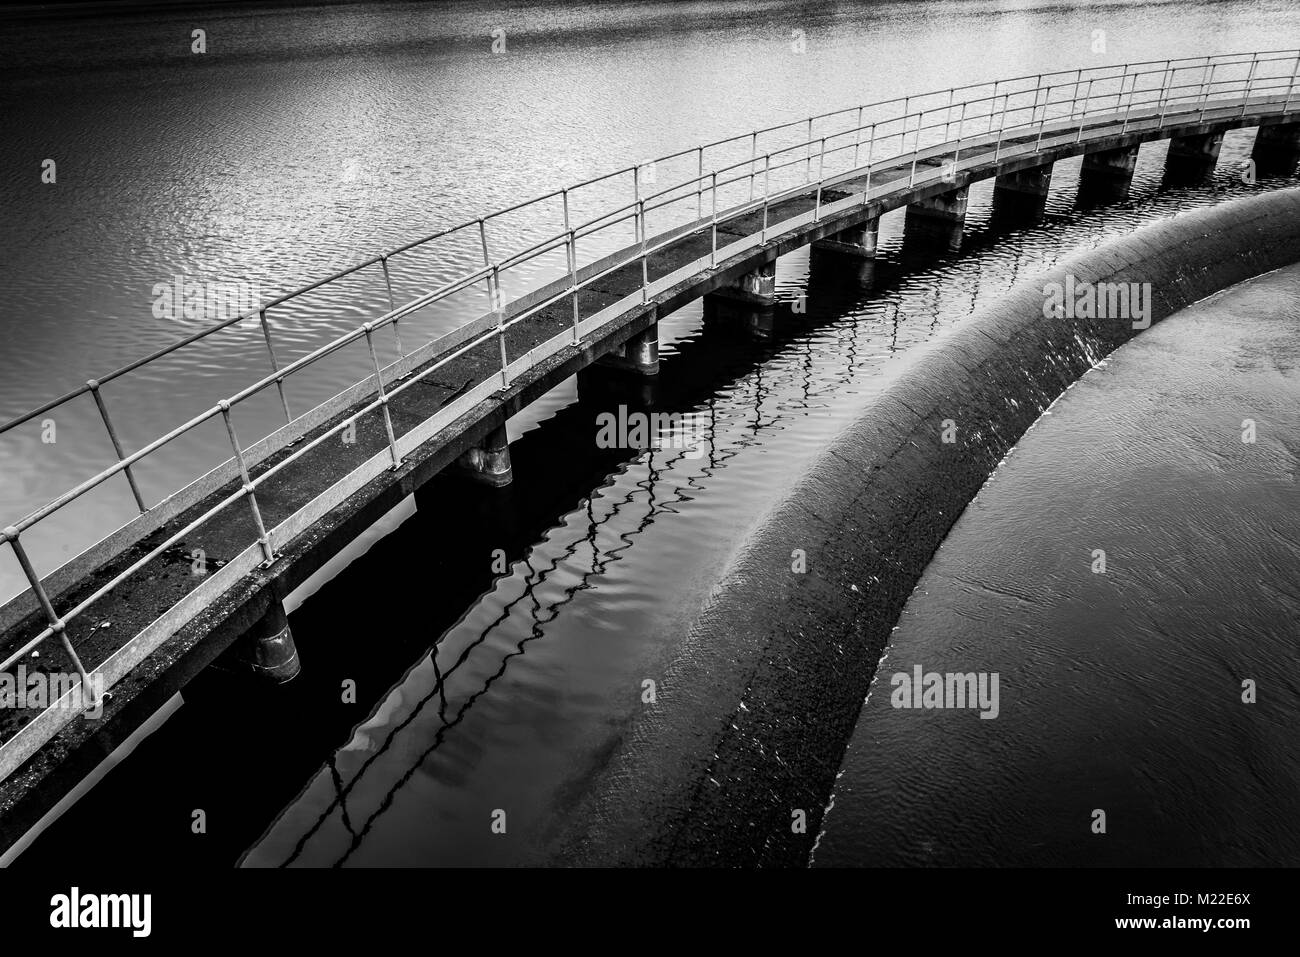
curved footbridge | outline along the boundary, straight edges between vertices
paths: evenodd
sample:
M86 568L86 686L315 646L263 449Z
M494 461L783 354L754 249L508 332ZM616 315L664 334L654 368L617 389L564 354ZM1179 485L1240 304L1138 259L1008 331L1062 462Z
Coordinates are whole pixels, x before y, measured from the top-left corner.
M579 371L614 376L657 375L657 319L702 295L760 318L773 299L775 259L808 243L868 272L880 215L907 206L906 227L954 242L961 234L970 182L996 177L995 201L1034 210L1045 201L1053 162L1082 154L1081 195L1107 199L1125 195L1141 143L1168 138L1168 176L1195 177L1212 170L1225 131L1258 126L1252 162L1261 169L1293 169L1300 154L1300 50L1118 65L1015 78L845 109L711 143L619 171L433 234L225 320L1 425L0 436L77 401L93 400L119 461L24 517L0 524L0 549L10 549L29 587L0 608L0 673L35 672L60 677L60 699L51 706L0 708L0 851L11 844L194 675L222 654L270 680L289 680L300 666L281 601L388 510L446 467L495 486L512 480L504 422L534 400ZM228 329L265 339L268 375L134 452L122 447L105 388L182 349L195 351ZM270 316L308 295L327 294L360 274L383 278L374 320L287 364L278 362ZM41 538L49 517L110 480L139 507L139 515L58 567L39 567L62 546ZM230 446L225 463L155 504L146 502L134 475L152 453L218 419ZM291 392L316 363L347 348L367 355L373 374L312 409L292 411ZM243 404L264 392L276 395L285 424L247 443L235 425ZM469 318L409 349L401 336L431 314ZM466 262L466 248L482 261L445 278L417 262ZM401 277L415 270L424 291L400 304ZM193 574L191 555L202 548L206 572Z

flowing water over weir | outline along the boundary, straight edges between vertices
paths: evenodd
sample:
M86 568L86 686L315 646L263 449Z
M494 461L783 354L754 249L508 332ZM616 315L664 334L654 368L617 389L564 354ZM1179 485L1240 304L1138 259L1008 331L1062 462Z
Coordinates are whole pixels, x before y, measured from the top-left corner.
M1022 440L963 514L925 572L899 620L850 743L814 859L818 866L1141 866L1152 861L1187 867L1288 866L1300 859L1300 836L1290 809L1300 792L1300 759L1293 746L1299 714L1294 689L1300 654L1295 632L1300 613L1300 265L1292 265L1228 289L1174 315L1119 349L1072 387ZM922 711L892 707L893 675L911 673L918 662L926 673L998 673L998 717L983 721L972 711ZM1244 679L1277 692L1248 705L1241 700ZM1104 809L1109 823L1104 839L1087 827L1094 807ZM1243 420L1252 422L1254 442L1243 442ZM1107 553L1104 574L1092 555L1100 547Z
M801 250L777 265L779 305L771 328L741 329L693 304L660 321L662 367L654 408L681 414L699 446L634 452L594 449L595 413L611 404L567 382L509 423L517 485L493 499L440 478L416 512L409 501L339 561L305 592L291 622L309 665L296 683L266 694L213 669L185 689L186 706L34 845L33 854L73 846L76 829L106 812L131 821L107 839L124 855L142 843L157 857L231 863L247 848L250 864L483 863L540 860L559 820L632 722L645 678L656 674L712 587L713 575L783 486L889 377L893 358L1060 257L1177 211L1245 192L1294 184L1294 176L1240 183L1253 131L1228 133L1212 184L1161 188L1165 144L1143 147L1129 202L1100 209L1075 209L1076 160L1058 163L1045 219L1032 227L992 218L989 182L972 187L966 235L959 252L902 242L902 213L881 220L881 252L870 292ZM84 319L138 313L143 290L171 274L311 277L373 249L501 204L500 183L529 195L553 187L556 168L575 178L751 125L732 112L684 108L664 130L631 124L625 104L573 110L580 146L550 136L557 118L486 113L487 133L460 122L482 104L452 98L456 144L387 130L383 147L349 138L362 121L406 116L428 51L393 52L393 37L374 35L340 55L324 32L310 35L324 66L292 78L298 94L325 75L337 96L348 91L335 56L356 67L363 90L335 133L354 149L296 156L299 139L276 127L263 154L227 158L241 198L215 187L215 208L241 209L250 170L281 185L244 219L216 225L182 202L184 223L168 220L177 195L154 194L151 228L123 243L125 220L104 183L74 194L83 207L60 215L94 217L125 257L87 269L78 281L42 286L35 255L84 255L73 242L48 234L8 261L21 311L52 316L38 327L5 326L24 337L0 393L6 411L76 384L81 359L56 384L30 357L54 349L43 337L80 338L110 357L127 359L176 335L153 324L84 325ZM824 106L827 78L801 74L810 61L870 83L874 98L953 83L952 67L973 79L1092 64L1082 54L1063 64L1059 44L1029 57L988 43L1003 27L998 4L972 4L968 20L986 31L978 43L949 25L960 53L935 80L905 52L911 42L931 43L924 6L879 5L865 23L846 23L831 8L800 11L798 22L835 40L827 60L798 60L744 106L765 122L780 105L793 114ZM237 338L210 364L150 380L138 395L120 397L134 447L173 420L161 410L187 411L237 370L259 367L254 338ZM662 65L681 56L681 31L704 29L693 4L664 10L658 37L616 7L600 27L610 47L658 56L652 84L634 70L619 94L662 93ZM255 54L221 67L237 79L228 106L273 110L275 31L253 32ZM549 45L581 22L546 7L528 12L516 47L530 68L490 74L493 83L525 83L539 63L563 62ZM341 309L305 304L274 327L299 355L358 321L372 289ZM452 5L448 60L473 87L492 69L469 45L482 30L477 15ZM17 511L42 492L30 467L33 445L6 461L0 500ZM346 159L328 201L282 185L286 170L304 183L352 152L400 158L392 170ZM766 28L787 43L789 6L774 3L764 24L724 19L712 28L726 42L746 43ZM870 31L886 21L902 37L888 48L901 68L863 74ZM1222 7L1162 12L1158 5L1115 21L1133 27L1126 56L1163 16L1219 17ZM102 466L104 450L87 439L56 446L70 471ZM202 846L172 841L197 806L214 822ZM144 481L150 499L203 460L181 458ZM161 103L184 104L201 72L156 91ZM365 371L342 365L316 386L322 398ZM495 807L509 810L509 834L492 835L485 823ZM77 80L98 110L113 96L91 80ZM128 54L98 65L104 77L136 68ZM255 272L243 272L250 243L228 240L252 230ZM110 528L124 505L103 500L101 520ZM694 37L687 58L705 56L714 37ZM1239 25L1242 49L1270 45ZM1050 9L1028 15L1049 31L1048 19L1072 14ZM468 254L436 265L450 270L477 265ZM499 549L510 567L498 578L489 571ZM169 133L142 116L147 141ZM431 225L427 197L440 199ZM128 188L148 190L149 173Z

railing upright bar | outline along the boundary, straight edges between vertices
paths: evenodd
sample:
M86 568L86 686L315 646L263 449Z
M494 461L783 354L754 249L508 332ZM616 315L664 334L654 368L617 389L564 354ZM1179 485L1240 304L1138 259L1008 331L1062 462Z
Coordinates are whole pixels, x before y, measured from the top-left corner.
M1201 79L1198 90L1197 98L1200 102L1200 108L1198 116L1198 123L1204 120L1205 109L1208 99L1208 93L1207 80L1212 74L1211 58L1208 54L1205 58L1205 63L1202 69Z
M1141 74L1132 74L1132 81L1129 91L1123 121L1121 127L1121 136L1126 132L1130 117L1135 96L1138 78Z
M390 312L396 311L396 306L393 291L391 278L386 255L379 257L387 289ZM403 346L399 328L399 319L395 317L392 321L393 334L400 358L406 358L406 353Z
M1050 100L1050 93L1052 88L1049 84L1047 88L1047 93L1044 99L1043 115L1038 125L1038 134L1035 146L1035 152L1041 151L1042 138L1047 116L1047 105Z
M269 565L275 560L275 554L258 504L255 487L252 483L242 448L238 439L230 412L232 406L228 400L223 400L218 404L225 423L241 478L243 492L247 495L258 536L258 540L264 556L264 564Z
M752 202L754 198L755 177L756 173L755 166L757 158L757 133L752 133L751 144L750 177L749 201Z
M810 116L807 123L806 148L807 162L805 176L805 183L811 178L811 146L813 138L813 120Z
M633 167L634 200L635 204L636 216L634 221L635 231L635 238L637 242L641 242L644 235L644 224L642 220L642 212L643 206L641 201L640 178L640 165Z
M701 146L697 152L697 173L696 186L697 208L697 220L702 217L703 170L704 169L703 158L703 147Z
M814 215L814 222L820 222L820 209L822 194L824 174L825 142L825 136L821 140L819 148L819 166Z
M711 245L710 268L716 267L717 249L717 173L715 170L712 174L711 198L712 202L711 219Z
M1252 59L1245 84L1240 115L1244 117L1250 96L1251 89L1258 64L1258 53Z
M769 210L769 182L770 162L771 154L769 153L764 156L765 160L763 206L763 222L760 237L760 243L765 244L767 240L766 235L767 234Z
M488 274L484 276L485 289L489 305L489 311L494 312L498 309L496 298L494 294L493 283L494 268L491 263L484 219L479 219L478 223L484 266L490 270Z
M564 225L567 239L566 246L572 291L573 323L573 340L575 344L580 340L579 330L580 320L576 241L576 233L572 228L568 192L567 188L563 193L563 207Z
M994 162L997 162L1000 158L1000 151L1003 134L1004 133L1009 102L1009 94L1003 93L1003 103L999 118L999 124L997 138L995 145Z
M573 340L576 345L580 338L579 328L580 322L578 277L576 262L576 235L571 229L567 235L567 250L572 292L573 322Z
M1297 54L1296 61L1296 65L1293 69L1293 73L1288 83L1287 95L1284 99L1283 110L1284 114L1289 111L1289 107L1291 99L1297 79L1300 78L1300 54Z
M47 619L50 632L59 636L62 645L82 683L83 706L87 704L86 697L94 693L87 671L67 636L66 624L55 612L52 603L21 542L18 530L12 526L0 532L0 543L7 540L10 544L19 563ZM97 700L93 698L89 702L89 706L93 707Z
M279 365L274 349L269 326L266 316L266 309L260 309L259 314L259 321L262 331L273 373L279 373ZM278 393L285 416L286 424L294 420L288 404L283 379L277 376L276 383Z
M393 460L393 469L401 467L402 459L398 450L387 395L379 361L373 339L373 324L368 322L363 327L369 354L371 358L377 390L378 398L381 407L391 456Z
M100 383L94 379L89 379L86 384L97 406L119 463L127 459L117 433L114 427L105 402L100 390ZM142 514L148 511L130 465L125 465L123 471L139 509Z
M642 302L645 303L648 299L649 280L648 273L647 240L644 224L644 201L640 200L638 204L639 214L643 224L640 245L640 256L642 271Z
M871 124L871 132L868 147L868 154L866 164L866 177L863 194L863 205L867 203L871 185L871 168L876 128L876 123Z
M1166 60L1161 79L1162 84L1160 97L1158 101L1159 105L1157 128L1163 128L1168 95L1170 87L1172 86L1170 67L1172 61Z
M503 388L509 386L509 375L506 339L504 302L500 290L499 271L496 266L492 264L489 280L492 289L491 294L497 319L497 336L499 343L500 355L502 368L501 373Z
M1076 143L1080 142L1085 126L1091 100L1093 84L1096 78L1090 77L1085 93L1083 105L1083 109L1080 115Z

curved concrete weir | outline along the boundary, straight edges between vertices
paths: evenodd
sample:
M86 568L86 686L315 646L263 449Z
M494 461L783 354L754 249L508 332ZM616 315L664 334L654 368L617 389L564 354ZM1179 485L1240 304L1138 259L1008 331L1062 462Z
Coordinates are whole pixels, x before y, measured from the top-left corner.
M997 465L1044 410L1089 368L1146 326L1233 284L1300 260L1300 190L1294 188L1185 213L1078 256L1014 288L1006 297L917 353L888 387L803 475L739 550L658 687L657 703L624 738L625 742L555 845L556 858L573 863L804 865L845 748L888 635L924 569L951 527ZM1096 282L1135 284L1148 293L1149 319L1044 315L1049 289L1083 291Z

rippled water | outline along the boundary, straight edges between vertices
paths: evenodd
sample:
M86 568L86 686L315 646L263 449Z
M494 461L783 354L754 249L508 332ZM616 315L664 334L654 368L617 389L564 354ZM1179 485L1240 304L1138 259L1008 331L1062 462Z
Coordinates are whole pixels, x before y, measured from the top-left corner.
M1293 866L1300 862L1300 763L1295 748L1300 570L1300 266L1248 282L1176 315L1124 346L1072 388L1029 433L965 512L927 570L900 619L850 745L815 859L818 864ZM891 675L924 671L999 673L997 719L981 721L974 712L892 708ZM1106 811L1106 834L1091 832L1095 809ZM1106 573L1095 574L1094 548L1106 551ZM1242 703L1245 680L1255 682L1257 703ZM1255 442L1242 441L1246 419L1255 423Z
M7 120L0 134L0 188L3 192L0 421L195 331L199 320L154 318L155 283L244 282L268 294L291 289L375 252L581 179L710 140L829 109L1002 77L1115 62L1269 48L1300 25L1300 13L1288 2L1114 4L1101 6L978 0L960 3L403 3L208 11L197 20L188 12L3 23L0 32L0 100ZM126 449L134 450L269 372L260 332L251 322L227 331L103 390ZM58 442L42 442L43 418L0 437L0 515L17 519L114 460L92 399L83 395L56 414ZM386 308L382 276L371 268L332 297L315 296L269 314L281 365ZM61 512L27 539L40 569L49 569L133 516L135 503L120 476ZM219 463L227 452L218 422L153 454L135 470L150 503ZM410 297L450 275L479 266L477 246L458 241L394 269L397 299ZM359 346L290 381L295 409L322 401L367 372L367 355ZM279 403L269 391L242 409L240 437L250 442L279 423ZM427 317L426 336L468 317L459 306ZM18 572L1 556L0 598L14 591ZM207 30L207 54L191 54L190 34L197 27ZM57 183L41 183L41 162L57 161ZM491 52L497 29L505 31L505 52ZM1096 29L1105 31L1105 52L1094 52ZM802 31L805 53L794 52L794 31Z
M767 339L705 318L698 302L663 320L659 409L684 413L706 436L701 458L668 449L637 454L594 450L594 415L610 403L565 384L511 423L516 487L492 501L447 482L391 518L394 530L291 615L305 674L276 695L256 694L208 673L186 691L186 706L35 846L57 848L81 817L111 810L131 821L121 838L157 857L230 863L252 843L249 864L518 862L538 859L556 822L637 714L641 680L669 658L728 556L794 474L888 381L896 356L1057 259L1150 221L1248 190L1295 183L1293 176L1246 187L1237 179L1253 134L1229 133L1214 181L1202 187L1161 189L1162 145L1144 147L1129 203L1084 212L1073 207L1078 162L1058 165L1046 218L1027 228L991 216L989 183L973 188L967 241L954 255L903 243L901 214L884 217L877 285L868 292L798 252L777 265L782 305ZM999 76L1114 60L1262 47L1291 9L1261 5L1128 5L1088 10L1056 5L911 3L849 7L828 4L467 7L368 6L216 17L231 53L192 68L144 66L157 49L119 39L95 70L25 82L22 130L55 103L77 103L69 124L101 133L86 140L58 127L72 155L129 155L50 216L19 198L35 240L0 265L29 307L57 319L29 325L4 312L4 335L28 356L43 348L112 364L175 333L148 317L148 288L159 274L274 275L281 286L329 269L361 239L387 244L573 179L725 133L838 105ZM232 352L186 370L174 386L109 397L147 428L169 426L254 365L257 342L233 338ZM0 383L0 410L76 383L28 360ZM301 350L360 315L319 310L284 325ZM40 496L31 454L8 460L0 494L16 506ZM205 844L167 841L197 805L215 822ZM52 283L32 259L85 261L74 282ZM68 470L100 463L84 444L60 440L57 453ZM492 58L488 33L506 23L512 59ZM110 527L126 513L106 491L98 521ZM177 20L135 21L161 44ZM214 149L204 136L239 131L239 149ZM506 575L488 574L490 552L500 546L510 558ZM1108 30L1108 54L1094 55L1088 45L1099 22ZM508 808L508 834L490 834L487 815ZM810 54L789 53L789 31L806 30ZM158 798L146 814L130 798L143 789ZM357 682L357 704L340 702L342 681ZM5 177L16 177L15 149L4 148ZM115 135L124 115L139 136Z

